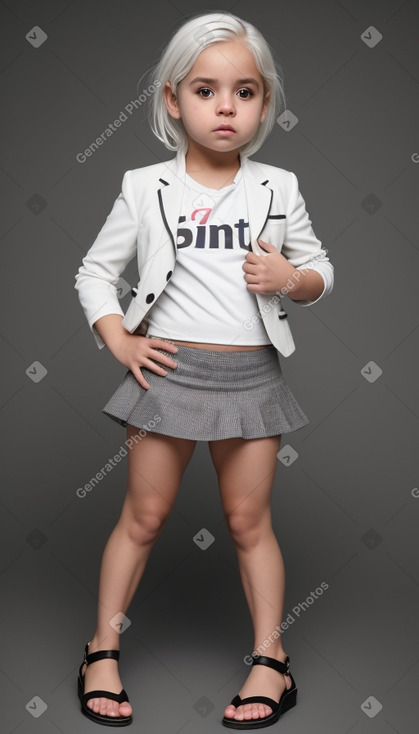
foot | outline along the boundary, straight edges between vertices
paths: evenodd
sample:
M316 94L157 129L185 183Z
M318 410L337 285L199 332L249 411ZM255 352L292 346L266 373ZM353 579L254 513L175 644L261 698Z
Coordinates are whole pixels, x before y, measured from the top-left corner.
M263 665L256 665L252 667L249 675L239 693L241 699L252 696L261 695L269 697L278 702L285 688L290 689L292 685L290 676L280 673L273 669ZM236 707L230 704L226 708L224 714L227 718L239 721L255 720L269 716L272 712L272 708L268 705L261 703L250 703ZM281 662L285 662L286 656L285 652L277 655L271 654L270 656Z
M84 673L84 694L97 689L105 690L119 694L123 688L118 671L118 661L111 659L104 659L88 664L84 664L82 668L82 676ZM104 716L115 717L122 716L124 717L132 715L132 708L129 702L117 703L119 702L104 697L102 698L93 698L88 701L86 705L94 712ZM92 653L104 648L92 641L89 643L88 654Z

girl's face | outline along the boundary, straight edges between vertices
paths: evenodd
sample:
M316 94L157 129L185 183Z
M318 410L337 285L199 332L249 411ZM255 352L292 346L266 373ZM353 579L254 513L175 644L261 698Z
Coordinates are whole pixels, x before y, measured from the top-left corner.
M254 137L265 117L269 102L269 95L264 96L263 80L257 68L252 52L240 42L236 40L216 43L208 47L201 52L187 75L182 79L177 88L177 97L172 93L169 81L165 84L164 95L169 114L176 119L181 119L186 130L190 147L195 145L217 152L230 152L235 151L247 143ZM229 126L232 131L220 130L220 126Z

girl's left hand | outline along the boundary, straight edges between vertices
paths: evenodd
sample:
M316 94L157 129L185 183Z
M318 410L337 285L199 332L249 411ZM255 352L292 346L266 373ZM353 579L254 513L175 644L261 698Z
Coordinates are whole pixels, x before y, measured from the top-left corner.
M250 251L246 255L245 261L242 267L246 274L244 277L249 291L262 294L272 295L283 288L291 276L291 279L296 270L282 254L277 249L274 245L259 239L257 243L270 254L263 256Z

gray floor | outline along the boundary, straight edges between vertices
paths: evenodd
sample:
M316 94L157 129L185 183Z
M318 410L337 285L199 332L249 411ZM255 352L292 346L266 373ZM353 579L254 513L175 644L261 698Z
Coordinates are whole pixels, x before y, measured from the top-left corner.
M296 453L293 463L279 460L272 501L275 529L285 559L287 578L284 643L299 688L298 703L275 727L286 733L412 734L417 731L419 670L418 593L418 287L418 6L413 0L243 2L223 6L256 25L275 49L284 70L288 107L299 121L288 133L279 124L254 159L295 171L315 229L335 267L335 291L310 310L286 301L298 350L282 363L285 376L311 421L304 429L282 438ZM75 273L116 199L124 171L173 157L151 134L141 107L83 164L76 159L137 95L137 86L178 24L191 12L219 9L218 3L177 1L142 4L135 2L2 2L2 149L3 218L0 235L4 261L1 295L3 299L1 409L3 433L1 540L2 628L1 663L2 733L47 734L100 731L80 713L75 681L85 643L94 631L100 554L121 508L126 485L126 459L118 463L85 498L76 494L124 444L125 431L100 412L126 370L105 350L97 350L73 288ZM159 734L224 731L220 721L225 706L239 690L249 669L243 658L251 652L252 630L232 545L227 533L207 444L199 442L184 477L175 510L152 555L128 615L129 623L121 638L121 676L134 708L135 730ZM215 538L205 551L193 540L201 530ZM136 281L133 262L123 276L130 286Z

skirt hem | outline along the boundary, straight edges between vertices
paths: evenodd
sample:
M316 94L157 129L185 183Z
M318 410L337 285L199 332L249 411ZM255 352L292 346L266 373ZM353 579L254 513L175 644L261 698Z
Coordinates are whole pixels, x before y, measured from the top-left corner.
M248 432L238 434L234 429L230 436L224 432L221 434L212 434L208 437L197 436L195 431L194 436L187 434L179 428L171 432L163 427L160 430L158 426L149 429L145 423L140 425L132 420L125 420L103 409L102 412L123 427L130 425L135 428L142 429L162 435L166 435L178 438L199 441L211 441L222 440L231 438L240 437L247 440L273 436L276 435L282 435L299 430L309 423L308 419L295 427L280 429L267 429L256 435L248 435Z

